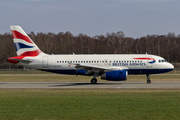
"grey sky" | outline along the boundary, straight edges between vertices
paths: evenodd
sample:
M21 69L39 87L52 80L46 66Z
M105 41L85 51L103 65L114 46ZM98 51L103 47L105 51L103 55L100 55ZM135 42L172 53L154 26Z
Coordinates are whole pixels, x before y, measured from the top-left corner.
M163 35L173 31L176 35L180 34L180 0L0 0L0 35L6 32L10 32L9 25L20 25L28 34L30 31L39 32L52 32L54 33L70 31L73 35L77 35L81 33L91 36L99 35L103 34L104 36L107 32L111 33L114 32L123 31L126 37L138 38L143 36L155 34L159 35Z

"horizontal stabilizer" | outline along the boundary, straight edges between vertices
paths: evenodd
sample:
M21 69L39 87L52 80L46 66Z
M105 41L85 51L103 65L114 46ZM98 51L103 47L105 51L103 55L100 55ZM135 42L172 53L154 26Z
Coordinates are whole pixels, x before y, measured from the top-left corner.
M18 56L16 57L11 57L7 59L8 62L16 64L20 62L27 64L28 64L33 61L29 60L23 60L24 57L22 56Z

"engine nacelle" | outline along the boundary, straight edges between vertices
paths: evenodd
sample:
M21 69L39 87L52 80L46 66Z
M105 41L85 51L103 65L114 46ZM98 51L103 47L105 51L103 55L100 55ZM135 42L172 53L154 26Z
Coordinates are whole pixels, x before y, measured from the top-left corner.
M125 81L127 78L127 71L125 70L118 70L116 71L109 71L101 75L101 79L112 81Z

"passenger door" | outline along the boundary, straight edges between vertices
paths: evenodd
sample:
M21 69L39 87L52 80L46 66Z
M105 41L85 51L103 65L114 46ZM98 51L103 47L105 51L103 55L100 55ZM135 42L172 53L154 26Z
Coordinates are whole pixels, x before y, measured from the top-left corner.
M48 68L48 56L44 56L42 60L42 67L44 68Z

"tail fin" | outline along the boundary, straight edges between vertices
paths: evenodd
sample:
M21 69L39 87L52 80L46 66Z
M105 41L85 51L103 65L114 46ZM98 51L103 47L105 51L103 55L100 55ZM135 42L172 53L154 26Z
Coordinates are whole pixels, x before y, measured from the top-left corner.
M10 26L10 27L12 34L16 50L18 56L38 56L41 52L42 54L42 52L31 39L24 31L20 26Z

